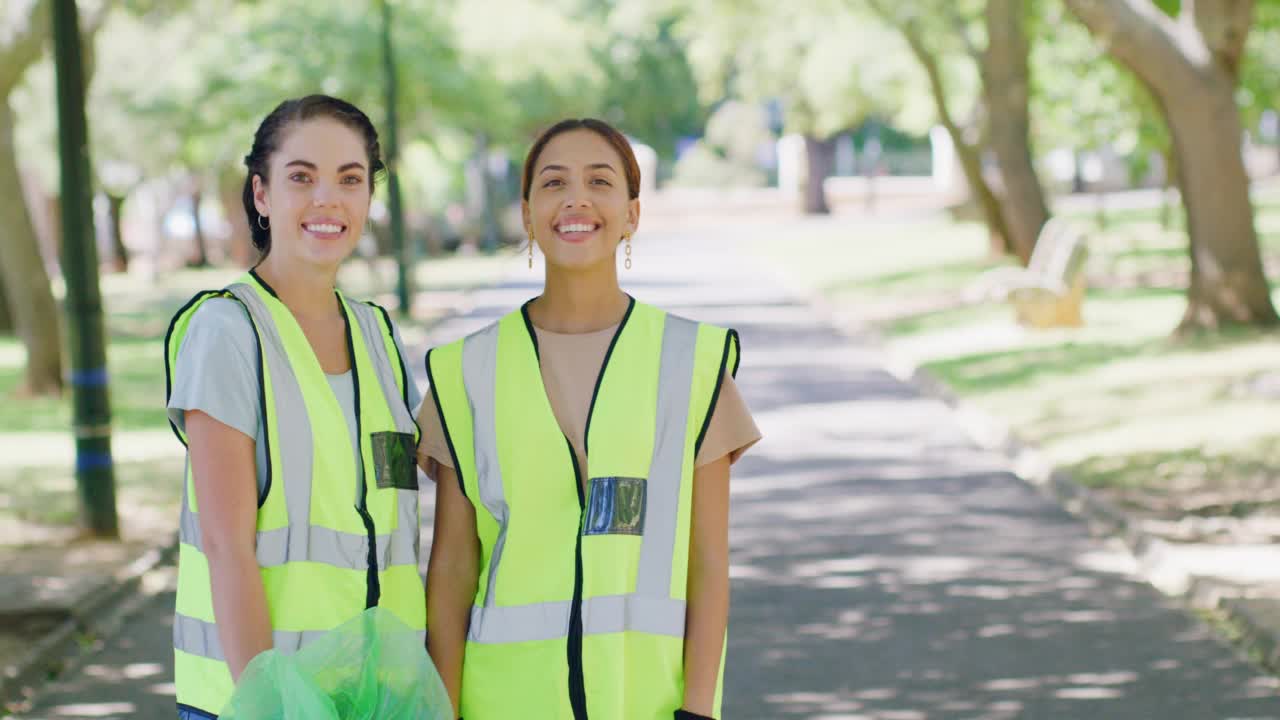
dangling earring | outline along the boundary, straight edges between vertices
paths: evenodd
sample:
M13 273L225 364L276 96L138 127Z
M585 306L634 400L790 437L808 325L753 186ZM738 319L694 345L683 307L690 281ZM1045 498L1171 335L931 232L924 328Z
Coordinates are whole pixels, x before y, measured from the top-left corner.
M534 237L532 233L529 234L528 243L529 248L528 265L529 269L532 269L533 265L534 249Z
M630 270L632 266L632 262L631 255L632 251L631 240L631 234L627 233L624 237L625 245L625 259L624 266L626 270Z
M266 225L263 224L264 216L258 215L257 219L257 223L260 228L264 230L269 230L269 219Z

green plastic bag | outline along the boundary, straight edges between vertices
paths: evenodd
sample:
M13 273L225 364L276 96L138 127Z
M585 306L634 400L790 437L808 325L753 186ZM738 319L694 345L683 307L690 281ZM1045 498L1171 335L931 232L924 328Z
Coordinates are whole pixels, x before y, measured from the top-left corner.
M452 707L446 691L418 633L408 628L390 611L374 607L310 643L290 656L271 649L258 655L247 665L225 710L218 716L224 720L453 720Z

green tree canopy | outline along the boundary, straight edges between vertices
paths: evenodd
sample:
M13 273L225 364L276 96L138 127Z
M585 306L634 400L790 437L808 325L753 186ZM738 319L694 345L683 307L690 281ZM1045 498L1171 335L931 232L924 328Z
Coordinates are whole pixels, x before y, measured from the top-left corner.
M824 138L857 126L872 116L921 132L927 125L927 87L900 38L877 20L840 0L804 0L786 5L755 0L689 0L677 32L685 40L704 101L731 96L751 101L779 100L783 106L785 130Z

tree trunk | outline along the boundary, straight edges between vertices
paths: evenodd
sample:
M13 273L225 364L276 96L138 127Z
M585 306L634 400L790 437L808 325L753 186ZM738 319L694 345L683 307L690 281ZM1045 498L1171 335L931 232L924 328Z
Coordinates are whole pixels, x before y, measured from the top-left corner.
M380 0L382 22L383 76L387 115L383 146L386 150L388 223L395 254L397 285L397 308L402 317L408 317L412 309L413 283L412 264L415 258L406 236L399 168L398 95L397 67L392 38L392 10L390 0ZM491 229L492 201L489 195L487 168L481 156L482 208L487 230ZM496 250L497 237L486 232L485 250ZM482 132L476 135L482 149L487 139Z
M207 242L202 225L199 211L202 195L198 187L190 193L191 212L192 210L194 254L189 259L187 265L191 267L201 268L210 266L207 246Z
M477 131L475 135L475 147L474 160L476 168L476 179L480 201L481 235L481 249L488 254L496 251L498 243L498 226L496 214L498 204L494 194L494 188L489 167L489 152L490 142L487 133L483 131ZM393 240L393 245L399 253L404 244L403 238ZM393 227L393 236L396 231Z
M1030 151L1028 41L1025 32L1024 0L988 0L986 10L988 48L981 61L981 72L989 119L990 141L1000 168L1005 194L1003 206L1012 247L1024 265L1028 263L1041 228L1048 219L1048 210Z
M0 234L0 275L14 318L16 329L27 350L27 363L23 391L32 394L60 394L63 382L58 309L28 210L20 192L0 193L0 225L7 230ZM6 99L0 102L0 187L17 188L21 186L17 164L12 111Z
M968 142L950 110L947 100L946 88L937 59L924 43L922 31L910 20L898 21L885 5L876 1L870 3L871 8L884 19L899 29L915 57L926 73L940 122L947 131L952 141L967 182L988 228L992 256L998 257L1014 253L1000 202L983 176L981 159L978 148Z
M1176 21L1149 3L1129 0L1065 0L1069 8L1095 35L1106 39L1108 51L1146 85L1161 108L1173 136L1182 201L1186 211L1192 267L1187 308L1178 330L1214 329L1229 325L1275 325L1279 323L1263 268L1255 229L1247 175L1241 148L1242 128L1234 95L1253 10L1253 0L1238 0L1229 3L1183 2Z
M242 201L242 189L243 177L238 177L233 173L228 173L220 177L218 193L224 214L230 226L230 236L227 243L227 253L235 267L248 268L260 258L257 249L253 247L248 223Z
M127 250L123 242L122 225L122 207L126 197L108 193L111 247L112 251L111 264L115 272L127 272L129 259Z
M982 172L982 163L978 148L964 142L962 131L957 127L948 128L968 184L981 211L989 232L989 250L993 258L1016 254L1011 242L1011 236L1006 223L1002 203L988 184Z
M40 213L41 217L33 223L37 239L37 246L47 267L57 276L61 274L62 222L61 216L62 206L60 195L56 193L46 193L43 188L35 187L33 192L38 204L34 207L28 206L30 211Z
M1162 185L1161 210L1161 227L1165 232L1173 229L1173 210L1172 191L1175 186L1177 169L1177 156L1171 143L1165 150L1164 156L1165 164L1165 170Z
M835 147L835 138L819 139L809 134L804 134L807 168L803 210L805 214L830 214L830 209L825 192L824 181L831 173L834 165Z
M0 336L6 336L13 335L15 328L13 317L8 304L7 297L4 287L3 276L4 275L0 274Z
M1187 215L1192 264L1188 303L1179 330L1216 329L1225 325L1273 325L1280 322L1270 298L1270 290L1264 271L1255 229L1247 175L1240 147L1241 127L1232 83L1201 84L1190 97L1168 99L1169 118L1178 157L1178 178Z

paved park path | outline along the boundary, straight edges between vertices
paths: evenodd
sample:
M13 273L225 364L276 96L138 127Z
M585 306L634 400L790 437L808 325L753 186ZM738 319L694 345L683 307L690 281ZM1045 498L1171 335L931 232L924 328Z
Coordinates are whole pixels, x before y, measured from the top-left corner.
M766 438L735 466L732 522L733 598L724 718L820 718L824 720L1030 719L1280 720L1280 682L1252 666L1196 618L1134 577L1131 558L1114 546L1089 536L1084 526L1009 472L1002 459L973 445L949 408L891 377L878 350L864 338L841 334L736 246L734 232L702 232L637 238L634 270L624 274L624 284L636 297L687 316L736 327L742 335L743 363L738 379ZM172 593L161 589L106 646L36 698L25 718L173 718L169 642ZM535 293L540 275L515 259L508 283L472 294L463 314L433 330L432 342L448 341L496 317ZM421 382L421 354L414 361Z

